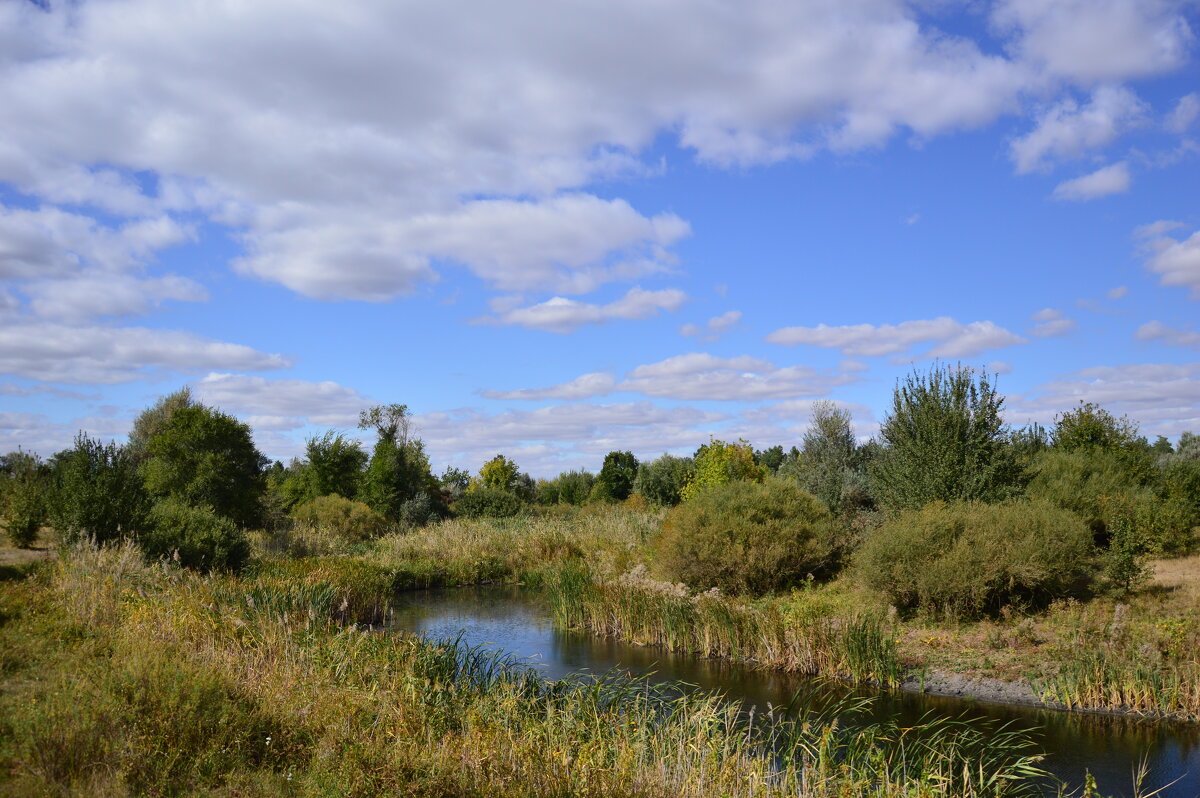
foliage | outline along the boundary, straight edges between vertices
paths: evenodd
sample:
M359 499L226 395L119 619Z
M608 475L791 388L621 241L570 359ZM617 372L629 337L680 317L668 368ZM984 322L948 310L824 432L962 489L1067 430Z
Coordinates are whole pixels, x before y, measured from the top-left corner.
M573 470L560 473L558 477L551 480L542 480L538 485L538 503L543 504L554 504L559 503L579 506L586 503L596 481L596 476L585 470Z
M360 442L330 429L322 435L308 438L306 444L306 461L293 469L284 485L285 494L292 505L300 504L322 496L334 494L349 498L355 497L368 456L362 449Z
M467 492L454 504L452 509L456 515L467 518L504 518L517 515L525 509L525 505L518 496L511 491L496 487L481 486Z
M457 500L468 489L470 482L470 473L463 469L447 466L439 480L440 487L448 496L449 500Z
M264 459L254 445L249 427L231 416L203 405L192 405L175 410L145 444L147 459L143 467L146 489L154 497L176 499L190 505L211 507L213 511L241 526L254 526L261 521L261 499L265 490Z
M298 506L292 511L291 516L296 523L331 533L345 541L354 542L372 539L382 534L386 529L387 521L362 502L354 501L336 494L331 494L310 500Z
M168 498L155 504L149 513L147 527L139 536L138 541L140 547L149 559L169 558L186 567L205 572L216 570L239 571L249 558L250 548L244 531L230 518L223 516L206 506L188 504L175 498Z
M1152 477L1153 454L1145 439L1139 436L1137 424L1124 416L1116 418L1108 411L1094 403L1082 402L1078 408L1056 415L1055 426L1050 437L1053 448L1061 451L1094 454L1103 452L1113 457L1120 463L1131 479L1140 484L1146 484Z
M507 491L511 491L515 489L520 472L516 462L506 457L502 454L498 454L480 467L478 484L483 487Z
M756 450L754 454L757 463L767 469L769 473L773 474L777 472L782 464L786 461L787 457L781 445L777 445L764 450Z
M1019 493L1024 478L1011 450L1006 446L1007 431L1001 415L1003 400L988 377L962 365L952 368L936 364L926 373L912 372L894 391L892 410L879 429L884 451L871 467L873 487L882 505L890 510L919 508L932 501L997 501Z
M30 548L36 540L39 531L47 517L49 487L45 467L38 457L18 450L0 458L0 515L11 544L21 548Z
M358 494L361 501L389 521L400 521L405 503L424 495L433 505L434 497L440 497L440 486L432 473L421 439L410 439L402 443L393 437L381 436L375 445L370 462L362 477Z
M809 427L804 436L802 448L795 463L782 471L783 475L795 477L802 486L823 501L835 516L842 517L852 510L871 505L863 469L863 465L852 429L850 412L837 407L833 402L822 400L814 403Z
M655 546L655 563L664 575L699 589L715 587L729 593L759 595L796 584L810 574L827 572L834 563L833 524L827 509L814 497L793 482L772 477L762 483L740 480L713 486L672 509L663 524L663 530Z
M632 492L638 468L638 461L630 451L611 451L605 456L601 470L596 480L597 484L603 484L608 499L619 501L624 501Z
M196 406L189 387L185 387L162 397L151 406L142 411L134 421L129 436L128 445L135 460L139 462L145 458L147 445L151 439L166 428L169 421L175 412L182 409Z
M136 460L137 454L131 447L118 446L115 442L103 443L81 433L76 437L74 448L60 452L53 458L54 486L50 512L52 525L68 540L89 538L102 543L138 533L142 528L150 503Z
M634 484L634 491L653 504L665 507L674 506L682 500L682 492L690 477L693 469L693 462L691 458L663 454L657 459L641 463Z
M1056 598L1074 595L1085 589L1091 576L1094 549L1088 529L1077 516L1048 502L1035 500L989 505L978 502L934 502L921 509L903 511L871 532L855 559L860 575L868 585L885 593L896 606L963 618L997 611L1010 604L1042 605Z
M693 468L686 484L681 491L681 499L686 502L715 487L739 480L761 482L765 476L765 468L755 462L753 450L748 441L740 440L735 444L712 438L709 443L700 447L693 459Z
M407 406L402 404L390 404L371 407L360 412L359 428L366 430L374 429L380 439L386 439L403 446L409 438L411 419Z

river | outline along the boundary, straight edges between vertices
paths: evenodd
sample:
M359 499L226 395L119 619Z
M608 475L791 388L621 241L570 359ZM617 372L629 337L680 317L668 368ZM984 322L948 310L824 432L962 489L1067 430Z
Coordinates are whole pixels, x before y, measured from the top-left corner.
M763 709L788 704L797 692L818 689L846 692L846 688L799 677L635 645L580 632L555 629L548 608L536 594L513 587L478 587L408 592L397 595L390 626L441 640L462 636L464 643L499 648L523 659L551 680L582 672L605 673L616 668L657 681L681 681ZM929 711L945 715L989 718L1029 730L1047 756L1042 766L1075 789L1081 785L1086 771L1093 773L1104 795L1133 796L1133 771L1144 761L1147 768L1143 794L1175 782L1159 794L1167 798L1197 798L1200 794L1200 728L1190 725L1071 713L903 693L859 690L859 694L876 695L874 713L896 716L901 723L912 723Z

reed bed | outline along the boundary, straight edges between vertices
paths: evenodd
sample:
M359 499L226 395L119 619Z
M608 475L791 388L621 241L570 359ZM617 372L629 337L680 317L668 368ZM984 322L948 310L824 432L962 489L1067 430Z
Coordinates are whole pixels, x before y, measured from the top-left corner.
M1150 661L1098 648L1080 650L1074 657L1061 662L1054 673L1032 679L1035 688L1044 700L1055 702L1076 710L1118 711L1153 717L1174 717L1195 722L1200 720L1200 667L1195 663L1165 663Z
M195 792L248 795L622 795L989 796L1034 794L1042 777L1029 741L1017 734L957 721L929 721L905 730L890 724L843 724L862 704L809 705L793 717L746 718L737 708L712 696L686 694L615 676L547 682L500 654L445 641L379 633L343 622L335 582L306 574L198 575L170 567L140 564L128 549L82 549L66 553L39 579L0 584L0 650L7 651L0 705L0 789L15 794L164 794Z
M847 618L807 615L785 616L776 603L751 604L725 597L713 591L691 596L684 586L652 581L638 569L613 580L598 579L581 563L565 561L545 584L556 622L564 627L583 629L642 645L652 645L706 657L723 658L805 675L819 675L860 683L895 686L903 679L895 632L882 617L864 614Z

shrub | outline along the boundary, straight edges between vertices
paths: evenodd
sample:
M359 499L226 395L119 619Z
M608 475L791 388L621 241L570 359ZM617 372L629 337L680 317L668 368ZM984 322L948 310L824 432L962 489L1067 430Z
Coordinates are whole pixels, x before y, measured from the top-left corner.
M1003 400L990 379L965 366L951 368L936 365L926 374L914 372L895 388L891 412L881 426L879 435L885 449L871 465L872 482L881 504L889 510L917 509L932 501L995 501L1018 494L1024 479L1008 440L1008 431L1002 420Z
M670 511L655 546L655 566L669 579L681 581L699 590L715 586L729 593L756 595L788 587L804 579L810 573L827 571L834 562L833 522L824 504L793 482L772 477L761 484L742 480L714 486Z
M250 547L245 534L233 521L204 506L192 506L175 499L167 499L157 503L149 513L147 528L139 537L138 543L149 559L167 558L175 560L182 566L202 571L224 570L239 571L249 557Z
M693 469L681 493L682 500L688 501L717 486L740 480L760 482L764 479L766 469L756 463L752 446L744 440L731 444L714 438L709 444L701 446L695 456Z
M623 501L631 494L638 469L638 461L630 451L611 451L605 456L600 473L597 477L597 482L604 485L607 496L616 501Z
M22 452L17 452L4 457L4 466L0 471L3 505L0 509L7 534L12 544L20 548L27 548L32 546L45 519L47 511L47 479L39 458Z
M665 454L655 460L642 463L639 467L637 476L634 483L634 491L653 504L666 507L673 506L681 502L682 492L690 477L693 469L693 462L691 458L679 457Z
M495 518L516 516L524 510L524 503L510 491L494 487L478 486L463 495L455 504L453 508L456 515L468 518L490 517Z
M364 503L344 498L336 493L316 498L302 504L293 510L291 517L299 524L330 533L347 542L356 542L368 540L379 536L385 531L387 524L386 519L376 513Z
M76 439L74 448L55 454L53 465L55 486L50 508L51 523L68 540L89 538L102 543L138 533L143 526L150 502L143 485L134 450L111 443L105 444L81 434Z
M1088 528L1077 516L1048 502L1033 500L991 505L976 502L948 504L936 501L919 510L902 512L871 532L855 560L861 576L868 585L886 593L897 607L904 609L916 608L953 617L973 617L1019 603L1040 605L1085 589L1091 577L1094 548Z
M359 442L333 430L329 430L322 435L308 438L306 444L306 462L296 464L284 484L283 488L290 504L297 505L322 496L335 494L349 498L354 497L368 459Z

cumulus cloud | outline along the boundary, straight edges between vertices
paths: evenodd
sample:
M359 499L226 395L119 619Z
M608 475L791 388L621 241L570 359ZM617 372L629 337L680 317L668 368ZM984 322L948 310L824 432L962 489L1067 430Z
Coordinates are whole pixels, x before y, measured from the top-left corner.
M1166 345L1188 347L1200 349L1200 333L1173 328L1158 321L1151 321L1140 326L1135 332L1134 336L1136 340L1145 341L1161 341Z
M1115 194L1128 192L1131 182L1128 164L1123 161L1102 168L1083 176L1062 182L1053 191L1053 198L1058 200L1085 201Z
M1186 133L1200 115L1200 93L1193 92L1182 97L1165 120L1165 126L1168 131L1179 134Z
M1068 374L1064 378L1043 384L1027 394L1009 397L1008 415L1016 424L1029 420L1050 423L1056 413L1071 409L1081 402L1094 402L1117 414L1127 414L1141 425L1143 434L1176 435L1185 430L1200 429L1200 363L1187 364L1133 364L1087 368Z
M1118 80L1160 73L1176 68L1186 62L1194 36L1178 4L1164 0L1002 0L995 5L992 14L993 24L1002 32L1012 34L1010 49L1023 59L1052 75L1087 82Z
M117 328L66 325L47 322L21 321L0 326L0 372L53 383L81 384L94 383L113 384L172 373L219 369L246 371L274 370L291 366L291 360L283 355L263 353L247 346L219 341L188 333L137 327Z
M776 330L767 336L766 341L787 346L804 345L838 349L848 356L875 356L904 353L921 344L932 343L936 345L920 354L920 357L970 357L984 351L1025 343L1025 339L989 321L980 321L964 324L946 316L931 320L916 320L893 325L875 325L867 324L836 326L820 324L815 327L789 327Z
M357 424L359 412L376 403L355 389L332 381L309 381L297 379L273 378L217 372L213 372L192 384L197 399L249 419L257 419L253 426L276 430L294 429L304 424L338 427L353 427Z
M605 395L613 391L618 381L611 375L604 373L590 373L582 375L567 382L544 388L523 389L508 391L487 390L480 393L484 398L503 400L545 400L549 399L576 400Z
M1076 158L1107 145L1128 129L1144 119L1148 107L1131 91L1123 87L1103 86L1094 91L1088 104L1082 106L1073 99L1064 100L1051 108L1042 115L1035 129L1011 143L1011 154L1019 173L1023 174L1049 167L1056 161Z
M1077 327L1077 323L1073 320L1065 318L1060 310L1047 308L1032 315L1030 319L1039 323L1027 332L1031 335L1039 338L1062 337Z
M1142 248L1147 254L1146 267L1152 272L1160 275L1161 284L1171 286L1184 286L1190 288L1192 298L1200 300L1200 231L1194 232L1186 238L1181 239L1166 233L1183 226L1178 222L1160 221L1135 229L1135 237L1143 240Z
M85 274L73 279L30 282L21 289L30 299L31 310L39 316L67 321L83 321L94 316L111 316L115 317L142 314L166 300L201 302L208 298L208 293L203 287L189 279L173 275L159 278L140 279L127 275Z
M743 314L738 310L731 310L711 318L702 326L691 323L683 325L680 329L680 334L686 337L695 337L704 342L710 342L718 340L722 335L741 321Z
M503 325L513 325L559 333L567 333L587 324L599 324L618 319L631 320L648 318L664 310L675 311L686 301L686 293L676 289L649 291L636 287L627 292L625 296L608 304L600 305L559 297L531 306L514 308L492 317L484 317L478 322Z

